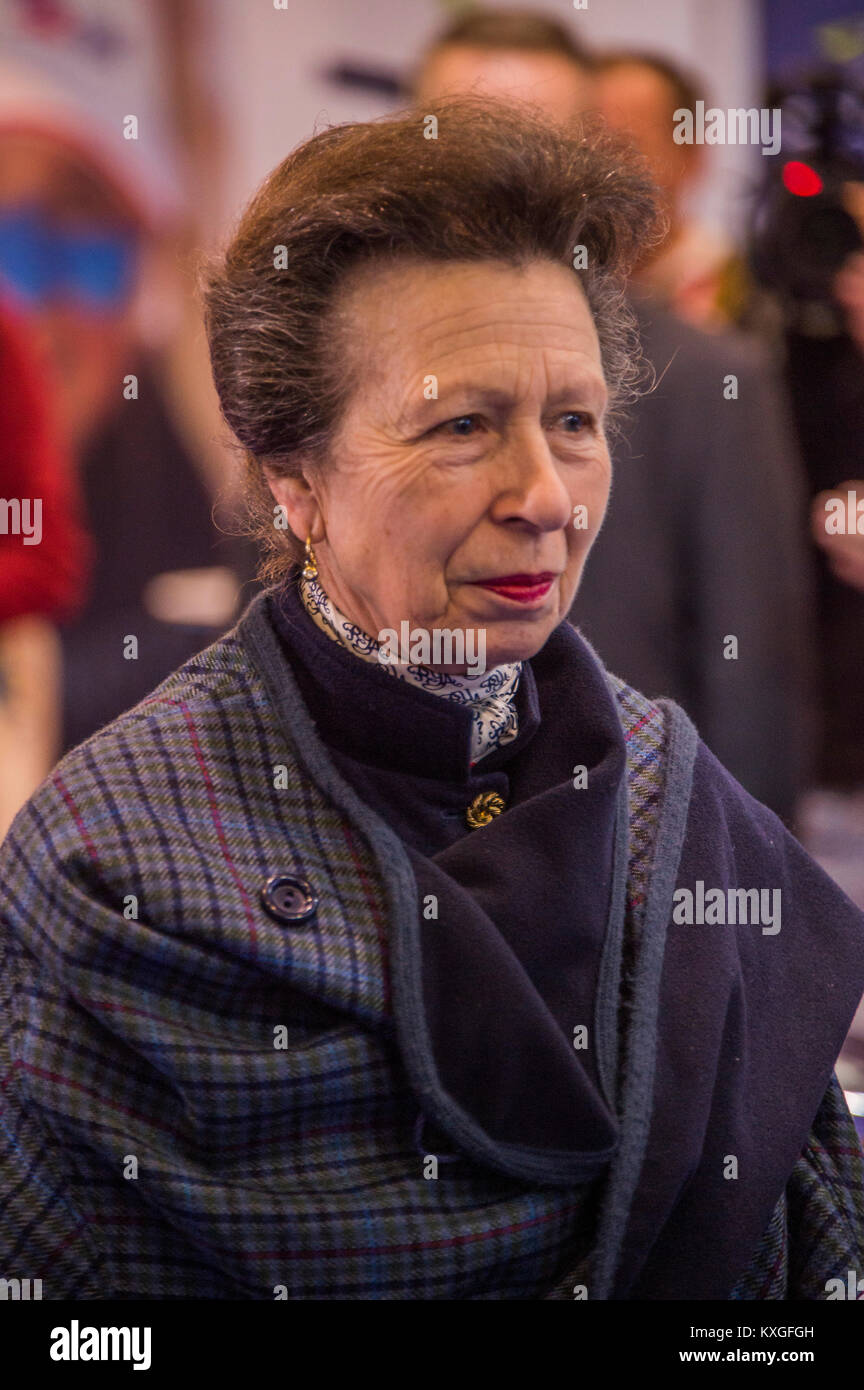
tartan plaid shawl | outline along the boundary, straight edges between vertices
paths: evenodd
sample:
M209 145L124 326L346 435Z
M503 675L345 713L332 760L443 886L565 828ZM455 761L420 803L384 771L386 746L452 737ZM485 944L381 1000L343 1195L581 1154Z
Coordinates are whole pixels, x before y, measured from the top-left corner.
M298 1299L571 1298L578 1283L594 1298L626 1296L643 1258L616 1284L651 1113L622 1045L618 1089L622 1157L605 1184L537 1187L468 1161L430 1178L413 1134L418 1114L393 1021L389 954L399 886L363 811L330 764L286 668L276 685L257 656L278 649L259 599L233 632L184 665L143 702L68 755L17 817L0 853L3 906L0 915L0 1278L42 1278L44 1298L287 1298ZM864 1225L861 1152L841 1092L832 1080L762 1239L741 1252L735 1298L824 1297L824 1280L861 1266ZM654 704L609 676L627 742L630 846L620 1025L622 1043L642 1025L640 984L658 824L669 804L670 742L696 740L688 720L669 703ZM314 884L320 903L315 930L288 932L263 913L258 890L277 871L298 872Z

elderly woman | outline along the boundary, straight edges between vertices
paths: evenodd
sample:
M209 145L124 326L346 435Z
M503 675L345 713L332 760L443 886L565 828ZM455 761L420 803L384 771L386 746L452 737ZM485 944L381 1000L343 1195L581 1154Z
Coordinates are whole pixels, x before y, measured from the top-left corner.
M653 233L652 192L634 159L600 133L564 135L527 112L469 101L320 132L277 167L251 204L206 291L213 372L225 415L247 454L251 499L275 584L254 600L236 628L67 758L20 813L2 851L7 1135L0 1267L10 1269L21 1249L46 1298L532 1299L831 1298L863 1266L862 1155L832 1067L864 984L864 927L857 911L766 809L752 800L715 761L680 708L646 699L611 675L566 618L609 496L608 408L632 389L636 351L620 287L629 262Z

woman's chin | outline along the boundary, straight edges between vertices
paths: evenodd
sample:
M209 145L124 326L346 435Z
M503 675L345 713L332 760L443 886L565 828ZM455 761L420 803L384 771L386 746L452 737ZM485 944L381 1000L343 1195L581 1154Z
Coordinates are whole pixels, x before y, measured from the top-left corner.
M559 620L551 621L547 618L546 622L510 624L506 625L514 629L509 632L495 632L493 624L486 627L486 663L487 669L502 665L529 660L541 650Z

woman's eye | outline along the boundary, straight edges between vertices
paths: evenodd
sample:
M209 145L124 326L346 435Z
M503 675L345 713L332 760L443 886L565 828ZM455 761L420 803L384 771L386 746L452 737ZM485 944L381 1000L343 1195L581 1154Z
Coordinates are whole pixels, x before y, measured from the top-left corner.
M443 423L439 428L443 431L451 432L460 437L469 437L473 433L477 417L473 415L463 415Z
M565 431L572 434L580 432L584 428L590 423L590 418L585 412L567 412L559 418L565 423Z
M432 431L463 438L471 438L478 430L481 423L481 417L469 413L444 422ZM591 416L585 412L572 411L562 414L555 423L560 423L566 434L579 435L591 422Z

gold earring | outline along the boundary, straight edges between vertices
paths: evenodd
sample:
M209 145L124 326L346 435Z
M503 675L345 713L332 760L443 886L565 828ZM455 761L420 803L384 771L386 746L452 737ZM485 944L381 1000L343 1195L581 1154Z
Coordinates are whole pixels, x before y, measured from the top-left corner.
M313 579L317 577L318 572L317 563L311 541L311 534L308 534L305 543L305 560L303 568L303 577L307 579Z

